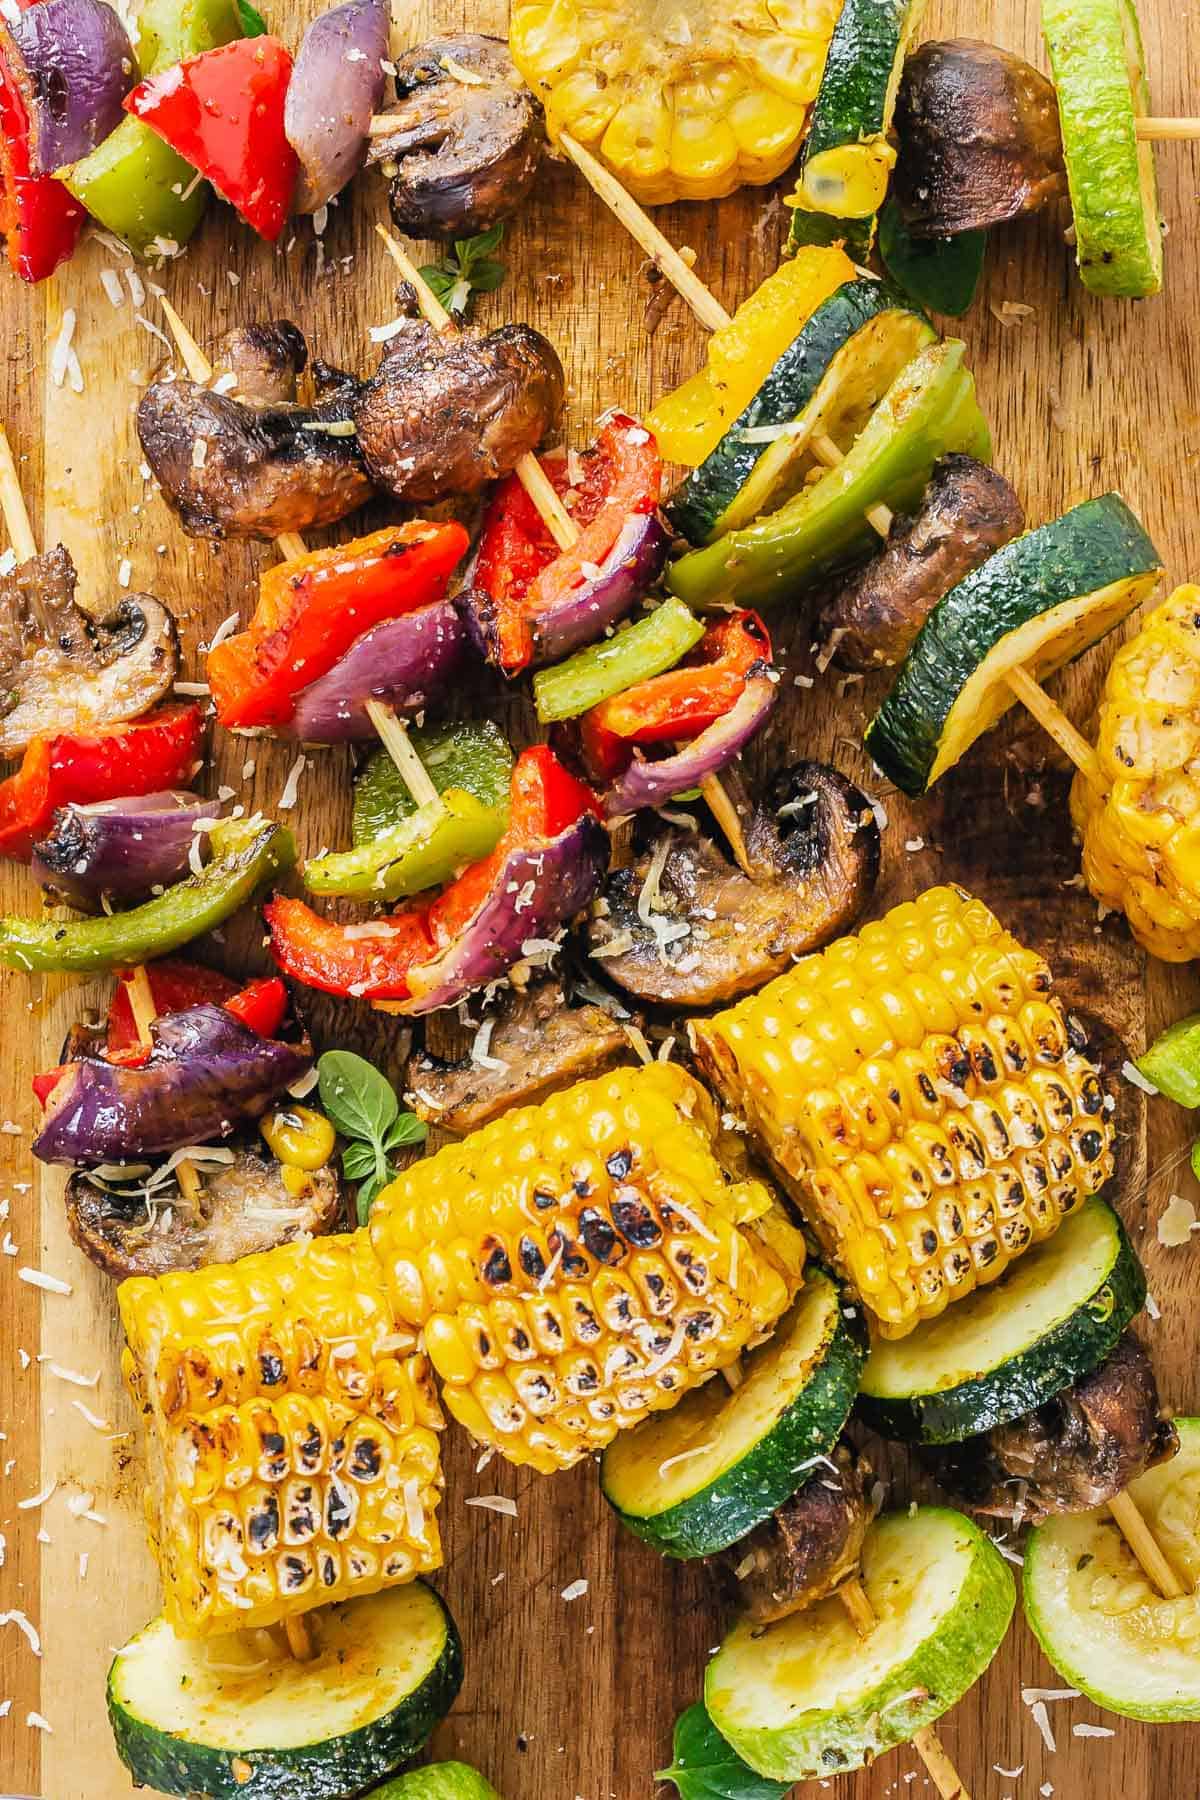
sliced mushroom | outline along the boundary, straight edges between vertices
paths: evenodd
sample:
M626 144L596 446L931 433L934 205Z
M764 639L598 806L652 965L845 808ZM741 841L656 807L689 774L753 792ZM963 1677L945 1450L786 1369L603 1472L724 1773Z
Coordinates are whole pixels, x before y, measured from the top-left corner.
M943 237L994 225L1039 209L1067 189L1057 101L1053 84L1027 62L991 44L969 39L923 43L905 62L894 119L901 146L893 180L902 213L913 237Z
M1132 1332L1126 1332L1109 1358L1089 1374L1034 1411L978 1437L923 1453L937 1482L977 1513L1035 1523L1051 1515L1089 1510L1105 1503L1151 1466L1174 1455L1179 1446L1176 1428L1162 1413L1153 1368L1146 1353Z
M570 1005L558 981L548 978L521 991L508 989L492 1016L493 1024L483 1060L471 1056L451 1063L423 1051L410 1057L405 1077L412 1107L426 1122L460 1134L470 1133L513 1107L534 1103L550 1093L634 1059L628 1036L610 1014L597 1004Z
M157 378L147 389L137 409L137 431L149 465L188 534L222 539L269 538L336 522L366 502L375 490L361 458L354 431L353 410L360 383L352 376L319 362L313 364L314 404L302 406L296 402L296 382L307 361L307 344L295 325L284 321L242 328L221 341L213 358L219 383L222 373L235 375L238 386L227 392L186 379Z
M381 486L403 500L429 502L453 495L471 496L508 472L558 424L564 399L564 373L556 351L542 335L525 324L510 324L484 336L468 332L440 334L424 322L413 320L391 341L375 376L364 385L353 409L359 444L369 472Z
M765 1625L808 1607L827 1596L856 1571L873 1509L867 1491L873 1472L868 1459L843 1438L830 1458L824 1458L801 1489L765 1522L721 1557L738 1583L739 1600L750 1618Z
M194 1207L172 1177L146 1185L155 1172L144 1164L141 1176L129 1170L75 1172L66 1190L67 1224L74 1242L105 1272L116 1279L139 1275L156 1276L175 1270L193 1270L214 1263L228 1263L310 1234L328 1232L340 1221L342 1194L337 1172L331 1164L285 1186L282 1167L258 1148L243 1148L232 1152L232 1161L210 1161L202 1152L194 1165L202 1185L202 1205Z
M124 596L111 614L97 620L75 603L76 571L69 553L60 545L19 565L0 579L0 756L18 755L35 735L84 730L136 718L169 693L178 671L178 640L174 618L164 605L147 594Z
M469 32L436 38L406 53L397 62L395 80L400 104L387 114L395 130L373 138L368 161L382 162L391 178L390 209L399 230L416 237L455 238L476 235L519 210L541 165L545 144L542 108L528 88L521 83L504 40Z
M744 833L753 877L745 875L712 840L697 833L661 832L629 865L609 877L589 925L590 949L611 979L646 1002L702 1008L726 1001L763 984L802 956L849 930L866 903L878 876L881 839L867 796L836 770L818 762L799 762L780 772L768 786Z
M920 509L915 515L895 518L886 544L872 560L850 578L822 610L818 630L839 668L862 672L897 664L905 657L930 612L946 593L1024 528L1024 512L1011 485L997 471L967 455L953 452L936 463Z

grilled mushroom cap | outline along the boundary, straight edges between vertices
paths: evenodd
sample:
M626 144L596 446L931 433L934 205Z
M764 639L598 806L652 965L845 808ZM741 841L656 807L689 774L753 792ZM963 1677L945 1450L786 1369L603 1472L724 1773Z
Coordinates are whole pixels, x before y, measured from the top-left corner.
M110 1182L91 1172L75 1172L69 1180L66 1194L67 1222L73 1240L99 1267L117 1280L136 1275L156 1276L173 1270L193 1270L212 1263L227 1263L295 1239L300 1233L325 1233L338 1222L343 1200L338 1175L331 1165L309 1174L299 1195L284 1185L281 1166L257 1148L237 1149L233 1162L199 1166L205 1210L196 1210L171 1180L156 1188L152 1207L136 1178Z
M634 1059L629 1041L617 1022L598 1004L569 1005L559 982L548 978L522 991L507 989L496 1012L484 1064L468 1058L449 1063L424 1050L410 1057L405 1074L413 1108L428 1123L462 1135L474 1131L510 1108L534 1103L554 1091Z
M520 81L504 40L471 32L436 38L406 53L396 65L396 90L401 104L387 115L394 123L394 131L372 140L369 162L384 162L391 174L390 209L397 226L409 236L447 238L473 236L515 213L525 199L541 163L545 142L541 105ZM464 82L452 70L465 69L478 79Z
M892 186L911 234L917 237L942 237L994 225L1040 208L1067 189L1057 102L1052 82L1026 62L993 45L968 38L922 44L905 62L894 119L901 146Z
M723 1554L722 1561L738 1581L739 1599L748 1617L765 1625L806 1608L828 1595L854 1573L860 1561L865 1534L874 1513L866 1491L873 1473L869 1460L843 1439L829 1459L824 1459L799 1491L758 1528Z
M754 877L746 876L713 841L698 834L659 833L630 865L609 876L589 926L590 946L609 978L646 1002L705 1008L761 986L796 959L850 929L871 894L879 871L880 833L868 798L836 770L818 762L799 762L776 775L744 832Z
M1104 1504L1151 1466L1174 1455L1179 1445L1175 1427L1162 1413L1152 1364L1136 1337L1127 1330L1111 1355L1099 1367L1034 1411L978 1437L922 1452L937 1482L978 1514L1037 1522L1051 1515L1088 1510Z
M239 385L226 394L187 379L156 379L145 391L137 411L137 432L148 463L190 536L269 539L283 532L333 524L366 502L374 492L353 432L353 405L359 385L354 377L319 362L313 365L314 405L301 407L295 400L297 378L307 362L307 344L296 326L283 321L232 332L217 346L213 368L232 372Z
M111 614L97 620L75 603L76 572L69 553L61 546L31 558L0 579L0 756L18 755L35 735L84 730L136 718L169 693L178 670L178 641L173 615L158 601L145 593L125 596Z
M360 447L370 473L380 485L403 500L428 502L454 495L472 496L492 481L505 475L559 423L564 395L564 374L556 351L542 335L525 324L510 324L484 336L468 332L440 334L425 322L413 320L391 341L376 374L364 385L353 409Z
M820 614L819 632L840 668L863 672L896 664L905 657L930 612L946 593L1024 528L1024 514L1013 488L1000 473L966 454L951 453L936 463L920 509L914 516L896 518L884 548L837 592Z

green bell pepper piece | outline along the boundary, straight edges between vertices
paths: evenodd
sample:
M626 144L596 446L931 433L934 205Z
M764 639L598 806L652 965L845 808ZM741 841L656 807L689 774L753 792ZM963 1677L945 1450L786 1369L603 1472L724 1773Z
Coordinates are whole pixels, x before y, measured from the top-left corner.
M976 400L974 378L964 364L965 344L948 339L921 350L897 376L843 460L769 516L682 557L668 570L667 587L695 608L727 603L758 608L787 597L870 549L878 540L865 514L879 503L899 512L919 505L936 460L950 451L963 451L987 462L991 456L991 437Z
M502 1800L497 1792L485 1778L460 1761L427 1765L390 1780L370 1796L370 1800Z
M1161 1094L1187 1108L1200 1108L1200 1012L1182 1018L1163 1031L1135 1063L1139 1071Z
M197 171L143 122L127 114L97 149L62 173L67 188L95 219L142 257L165 244L185 245L196 229L204 213L210 189L197 176ZM139 19L138 52L142 74L154 73L246 35L235 0L151 0Z
M249 820L223 820L210 834L211 860L203 870L141 905L114 915L69 921L30 919L14 916L0 919L0 963L27 971L89 973L135 965L169 953L221 924L275 877L293 867L297 854L291 832L262 817Z
M582 649L562 663L538 672L532 679L538 718L544 723L575 717L634 685L672 668L703 637L705 627L681 601L668 599L654 611L605 640Z
M512 749L496 724L486 721L410 729L409 740L439 793L460 788L486 806L507 808L514 760ZM416 812L418 806L387 752L380 748L369 759L354 785L352 840L355 847L369 845Z
M986 230L968 230L950 237L926 239L911 237L896 199L889 197L879 217L879 254L892 280L908 297L925 309L955 318L962 316L973 302L982 273L987 245Z

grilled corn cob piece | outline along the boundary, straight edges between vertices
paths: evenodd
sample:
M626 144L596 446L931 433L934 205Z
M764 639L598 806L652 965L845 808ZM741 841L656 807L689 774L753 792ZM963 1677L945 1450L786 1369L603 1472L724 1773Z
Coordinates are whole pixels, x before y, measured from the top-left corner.
M1105 907L1124 909L1135 939L1152 955L1171 962L1200 957L1200 587L1183 585L1148 616L1140 631L1119 650L1110 667L1098 715L1098 752L1106 789L1103 793L1078 774L1071 788L1071 814L1083 842L1082 869L1089 890Z
M436 1513L442 1484L438 1434L444 1423L426 1358L417 1351L416 1334L393 1320L366 1231L353 1234L288 1245L227 1265L124 1282L117 1294L127 1340L125 1375L150 1431L146 1511L163 1578L167 1618L181 1635L195 1636L271 1624L286 1615L401 1583L441 1565Z
M530 87L543 99L550 138L563 128L597 151L625 187L644 204L724 196L743 184L773 181L792 162L818 89L841 0L751 0L734 10L716 0L682 0L674 7L650 7L637 0L518 0L511 13L510 46L515 64Z
M978 1285L995 1279L1029 1244L1044 1238L1113 1172L1112 1133L1099 1076L1069 1032L1043 959L1019 944L981 903L957 888L939 887L810 957L754 995L691 1030L699 1064L769 1155L830 1256L849 1275L884 1336L902 1336Z
M804 1246L760 1181L730 1181L715 1151L720 1127L710 1096L676 1064L615 1071L506 1116L408 1169L377 1199L369 1226L398 1320L421 1332L448 1408L478 1442L494 1445L511 1461L547 1472L568 1467L656 1409L666 1408L760 1338L785 1309L801 1278Z

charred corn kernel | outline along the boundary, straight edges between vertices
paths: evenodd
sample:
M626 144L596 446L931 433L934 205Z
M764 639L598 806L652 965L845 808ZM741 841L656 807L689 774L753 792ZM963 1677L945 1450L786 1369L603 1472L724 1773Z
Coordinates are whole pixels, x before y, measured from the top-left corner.
M574 1463L653 1410L667 1407L765 1332L788 1304L802 1273L804 1245L760 1181L734 1179L716 1155L722 1131L710 1096L678 1065L654 1065L600 1077L514 1113L408 1169L375 1201L370 1230L397 1317L422 1336L449 1410L480 1441L496 1445L510 1460L548 1471Z
M595 150L636 198L647 204L720 197L747 183L767 183L782 173L793 159L819 86L840 0L751 0L734 10L715 0L682 0L652 10L635 0L518 0L511 11L510 46L520 74L544 102L550 138L565 128Z
M977 1285L992 1280L1029 1244L1043 1237L1113 1174L1112 1133L1097 1072L1069 1031L1042 959L1006 932L986 907L955 887L935 888L815 955L732 1008L691 1028L699 1065L769 1156L830 1256L851 1279L885 1336L901 1336Z
M765 279L738 308L732 319L709 338L706 368L664 398L647 417L646 424L654 434L665 459L695 466L705 459L731 423L742 413L777 361L815 309L838 287L855 278L855 267L840 249L804 248Z
M398 1583L441 1565L436 1513L442 1486L438 1437L443 1421L429 1365L411 1329L396 1322L366 1232L283 1246L233 1264L124 1282L117 1294L127 1340L125 1375L150 1428L147 1518L162 1573L167 1614L177 1632L193 1636L271 1624L290 1613Z
M274 1109L260 1123L261 1135L278 1161L284 1166L310 1172L326 1166L333 1153L336 1134L328 1117L312 1109L296 1104Z
M1146 618L1141 630L1118 651L1110 667L1098 713L1098 754L1104 785L1098 788L1077 774L1071 789L1071 815L1082 840L1082 869L1088 887L1102 907L1124 910L1136 940L1162 960L1183 961L1200 956L1200 665L1200 586L1182 586Z

